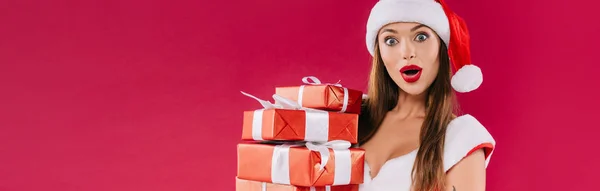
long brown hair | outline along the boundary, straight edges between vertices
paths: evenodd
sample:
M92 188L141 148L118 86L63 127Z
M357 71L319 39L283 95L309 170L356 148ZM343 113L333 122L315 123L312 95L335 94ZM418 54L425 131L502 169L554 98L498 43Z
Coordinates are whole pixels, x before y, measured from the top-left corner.
M447 126L454 116L454 112L457 111L455 96L450 83L452 73L446 45L440 40L441 44L439 50L439 70L436 78L427 91L426 110L426 116L420 132L420 143L415 162L412 170L413 184L413 189L416 191L445 190L445 174L443 166L443 152L446 129ZM380 54L378 44L376 41L369 82L368 93L368 97L364 102L361 114L359 120L359 136L360 144L367 142L375 134L382 122L387 112L394 108L397 104L399 94L401 90L388 74Z

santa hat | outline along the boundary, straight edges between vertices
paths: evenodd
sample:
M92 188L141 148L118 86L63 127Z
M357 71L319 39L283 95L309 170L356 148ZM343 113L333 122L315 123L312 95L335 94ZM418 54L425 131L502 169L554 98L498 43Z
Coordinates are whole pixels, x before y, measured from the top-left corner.
M451 80L451 84L454 90L458 92L469 92L478 88L481 84L483 80L481 69L471 63L470 52L470 42L468 30L465 21L448 8L444 0L380 0L372 9L367 23L366 40L367 47L371 55L374 56L374 48L378 32L385 25L396 22L416 22L426 25L436 32L448 47L448 53L452 64L456 71Z

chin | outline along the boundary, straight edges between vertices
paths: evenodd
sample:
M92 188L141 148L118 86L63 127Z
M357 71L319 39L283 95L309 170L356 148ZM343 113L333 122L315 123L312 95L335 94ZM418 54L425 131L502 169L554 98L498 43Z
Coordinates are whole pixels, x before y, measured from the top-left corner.
M401 90L402 91L410 95L421 95L427 91L433 80L432 79L430 83L427 78L423 78L411 83L406 82L402 77L398 76L396 78L392 78L396 83Z
M428 87L427 86L424 82L408 83L403 81L403 82L399 84L399 88L404 92L410 95L420 95L426 92Z
M413 96L420 95L421 95L426 92L427 89L424 87L406 87L400 86L400 89L404 92L410 95L415 95Z

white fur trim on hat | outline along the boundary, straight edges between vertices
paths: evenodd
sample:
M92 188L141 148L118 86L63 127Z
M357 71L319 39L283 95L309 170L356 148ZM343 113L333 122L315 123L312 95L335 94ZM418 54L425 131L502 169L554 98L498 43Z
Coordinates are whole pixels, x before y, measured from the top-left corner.
M476 89L482 84L483 78L481 69L477 66L471 64L467 64L462 67L452 76L451 83L452 87L458 92L459 92L463 93L472 91Z
M372 9L367 22L366 43L368 50L373 57L374 54L375 42L380 29L387 24L398 22L415 22L423 24L429 27L436 32L439 37L444 41L446 45L449 45L450 35L449 21L441 5L433 0L380 0Z

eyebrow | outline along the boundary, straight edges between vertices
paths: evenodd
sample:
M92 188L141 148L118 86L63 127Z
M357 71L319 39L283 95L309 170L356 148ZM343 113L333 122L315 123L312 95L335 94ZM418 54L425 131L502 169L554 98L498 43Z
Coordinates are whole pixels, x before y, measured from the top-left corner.
M395 30L393 29L389 29L385 28L387 29L382 30L381 34L385 33L386 32L390 32L395 34L399 33Z
M424 27L426 27L426 25L422 24L419 25L414 27L409 31L413 32L418 29Z
M381 33L381 34L386 32L390 32L395 34L399 33L396 30L387 28L385 29L383 29ZM416 26L411 29L410 31L413 32L420 28L425 27L427 26L423 24L420 24Z

